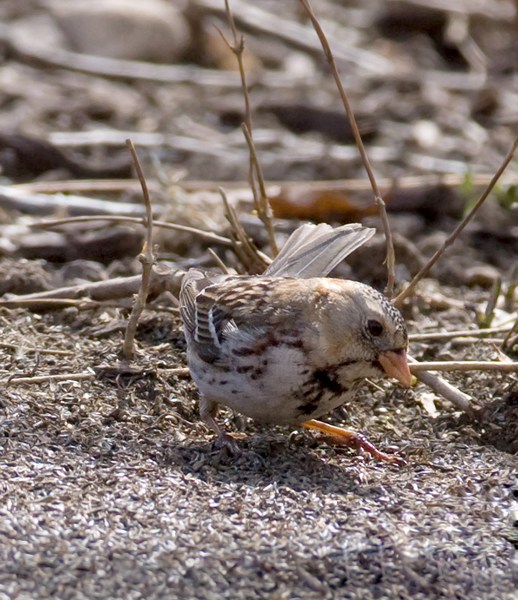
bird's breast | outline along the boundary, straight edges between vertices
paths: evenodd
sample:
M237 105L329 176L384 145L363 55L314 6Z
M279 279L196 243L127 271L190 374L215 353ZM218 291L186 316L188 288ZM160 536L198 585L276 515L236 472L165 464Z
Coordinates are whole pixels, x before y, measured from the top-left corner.
M192 376L204 396L218 403L223 404L240 413L262 422L285 424L303 422L329 412L350 398L358 382L348 378L343 365L315 368L304 348L296 342L292 344L282 343L262 347L260 353L255 353L249 346L234 345L226 354L227 360L219 365L203 363L193 352L189 358L189 363ZM355 370L354 365L348 365Z

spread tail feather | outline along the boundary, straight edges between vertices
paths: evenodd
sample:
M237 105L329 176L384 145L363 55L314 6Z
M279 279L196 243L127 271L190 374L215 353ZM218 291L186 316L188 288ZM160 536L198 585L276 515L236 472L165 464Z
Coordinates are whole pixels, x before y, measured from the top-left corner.
M363 227L360 223L349 224L336 228L324 223L319 225L305 224L298 228L289 238L277 256L264 272L263 276L277 276L307 278L328 276L329 272L350 254L371 238L375 234L375 229Z

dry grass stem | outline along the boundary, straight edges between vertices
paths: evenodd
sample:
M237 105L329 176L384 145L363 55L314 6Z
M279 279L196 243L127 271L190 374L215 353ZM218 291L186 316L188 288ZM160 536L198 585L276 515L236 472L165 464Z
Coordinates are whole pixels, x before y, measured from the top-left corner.
M448 372L459 371L470 371L474 370L485 371L499 371L509 373L518 372L518 362L513 362L509 363L488 361L435 361L433 362L420 362L410 364L410 371L414 374L423 371L444 371Z
M32 183L14 184L9 188L28 193L85 192L92 191L101 192L134 191L140 188L138 181L116 179L112 180L108 179L96 180L85 180L37 181ZM280 181L270 180L266 185L266 192L271 195L278 192L280 185L283 189L292 190L302 189L309 192L341 191L364 191L371 188L370 182L363 179L338 179L334 180L316 180L306 181L284 180ZM401 177L397 181L397 189L411 189L441 184L450 187L462 186L466 180L466 175L452 173L443 175L439 174ZM181 188L187 191L216 190L220 187L229 190L246 190L250 183L246 181L187 180L183 179L181 183ZM495 175L480 173L470 176L470 182L473 187L485 187ZM505 172L500 181L508 185L518 185L518 174ZM395 187L393 179L377 179L378 187L385 192ZM147 180L149 190L158 192L162 189L157 180ZM121 138L124 133L127 138L127 133L121 132Z
M44 355L74 356L76 354L71 351L61 350L46 348L28 348L23 346L22 343L18 344L2 342L0 342L0 347L5 348L16 350L22 349L23 354L36 353Z
M508 286L504 296L504 310L510 313L514 312L516 291L518 287L518 264L515 264L512 268L510 274L508 278Z
M483 317L479 321L479 326L482 328L487 328L491 326L493 320L495 315L495 311L500 294L502 285L502 280L499 275L495 280L492 287L486 307L484 313Z
M54 381L59 381L76 380L74 381L92 379L96 377L95 373L70 373L66 374L55 374L31 377L12 377L2 382L5 386L14 384L27 383L33 384Z
M115 306L120 307L120 299L129 298L138 293L141 283L141 275L123 277L59 288L47 291L32 293L0 301L0 305L9 308L26 307L35 310L49 308L61 308L65 306L73 306L91 308L113 306L114 301L118 301ZM151 289L153 295L157 296L168 292L174 296L178 295L183 275L182 271L173 270L164 264L159 264L151 271Z
M459 337L482 338L494 334L510 332L511 327L507 325L505 326L492 328L488 328L481 330L462 330L413 334L409 334L409 341L414 342L430 340L446 340Z
M31 194L42 193L51 194L69 192L112 192L133 191L142 190L138 181L117 179L90 179L86 180L78 179L74 180L44 181L37 181L29 183L17 184L11 185L11 188ZM147 184L152 189L156 189L157 193L161 189L155 179Z
M0 306L10 309L21 308L27 308L34 311L45 310L58 310L70 307L74 307L80 310L89 310L99 308L126 308L120 301L116 302L99 302L86 297L84 298L66 298L60 297L44 296L47 292L43 292L40 294L36 293L30 297L22 296L6 299L0 299ZM57 290L53 290L56 294L67 288L58 288Z
M220 30L220 34L227 45L236 57L242 84L242 89L245 102L245 122L242 126L243 130L249 149L249 184L252 191L258 216L264 225L267 232L273 255L277 255L278 251L274 233L273 220L273 214L266 194L266 190L262 171L253 140L251 109L245 70L243 61L244 43L244 37L242 36L238 39L237 32L228 0L225 0L226 12L233 36L234 41L233 45L228 42Z
M142 253L139 255L139 259L142 264L142 277L140 289L135 297L133 307L128 322L124 339L122 352L125 359L129 360L133 357L134 351L134 340L139 318L146 305L147 298L149 293L151 273L153 267L156 263L156 257L153 250L153 217L151 203L148 190L135 148L131 140L127 140L141 185L146 208L146 239Z
M215 262L216 264L221 270L224 274L230 274L229 270L228 269L221 259L212 248L207 248L208 252L211 256Z
M516 338L515 334L518 333L518 319L517 319L514 324L505 338L503 342L503 348L512 348L516 342Z
M416 371L415 375L417 379L441 396L452 403L456 407L468 415L472 419L476 419L476 413L473 404L473 398L467 394L461 391L439 375L426 371ZM408 360L410 364L410 369L417 364L416 360L409 356Z
M186 368L157 369L157 373L161 376L171 376L186 377L190 375L190 373L189 368L185 367Z
M351 107L339 75L332 52L324 32L311 7L308 0L300 0L308 15L319 38L338 89L350 123L353 134L371 185L382 222L386 239L387 250L386 261L388 275L387 280L387 285L385 291L390 298L393 294L395 278L395 255L392 235L384 201L383 200L373 172Z
M219 32L222 38L232 52L233 52L237 59L241 82L242 89L245 102L245 122L251 131L252 129L252 122L249 96L243 59L244 45L244 38L242 35L238 40L238 36L232 12L229 5L229 1L225 0L225 7L226 13L232 32L234 44L232 45L228 42L222 32L218 29Z
M452 245L461 232L472 219L489 195L505 169L512 159L518 146L518 137L504 159L500 167L491 180L483 193L471 211L466 216L444 243L442 247L434 254L430 260L417 274L410 283L394 300L394 304L398 307L402 305L403 301L412 294L419 281L427 275L432 267L443 254L448 247Z
M271 263L271 259L259 251L244 230L238 219L235 209L231 206L223 189L219 188L220 193L225 207L225 215L231 227L231 237L234 252L247 271L253 274L262 273L267 266Z
M30 225L33 228L42 228L40 229L52 228L71 223L78 223L82 222L89 223L97 221L118 222L128 222L146 226L147 220L146 218L119 216L113 216L94 215L88 216L71 217L59 219L51 219L37 222ZM208 232L187 226L161 221L152 221L153 226L189 233L191 233L210 242L216 243L227 246L232 246L232 241L229 239L210 232Z
M274 234L273 215L271 207L266 192L266 188L260 164L253 141L252 134L247 124L243 124L242 129L246 139L249 149L251 162L250 175L250 183L253 194L258 217L262 222L267 232L270 246L275 257L278 253L278 249Z

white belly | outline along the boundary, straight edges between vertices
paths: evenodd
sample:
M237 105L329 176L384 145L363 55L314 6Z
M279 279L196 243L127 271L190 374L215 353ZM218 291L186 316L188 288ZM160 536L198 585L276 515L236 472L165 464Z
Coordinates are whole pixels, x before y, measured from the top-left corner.
M351 395L350 391L339 394L324 389L318 398L318 404L314 405L304 397L302 385L311 374L305 360L305 356L300 349L284 346L268 348L260 359L256 355L241 357L232 356L230 364L223 370L212 368L193 354L188 353L191 375L206 399L225 405L240 413L259 421L280 424L303 422L329 412L347 400ZM301 408L306 402L308 408L301 412Z

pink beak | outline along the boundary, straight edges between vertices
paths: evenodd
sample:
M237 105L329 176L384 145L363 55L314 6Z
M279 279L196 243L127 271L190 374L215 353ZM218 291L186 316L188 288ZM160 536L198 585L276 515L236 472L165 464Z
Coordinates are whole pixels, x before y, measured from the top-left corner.
M385 351L380 354L378 360L387 375L396 379L404 385L409 387L411 384L411 375L407 360L406 349L395 350Z

